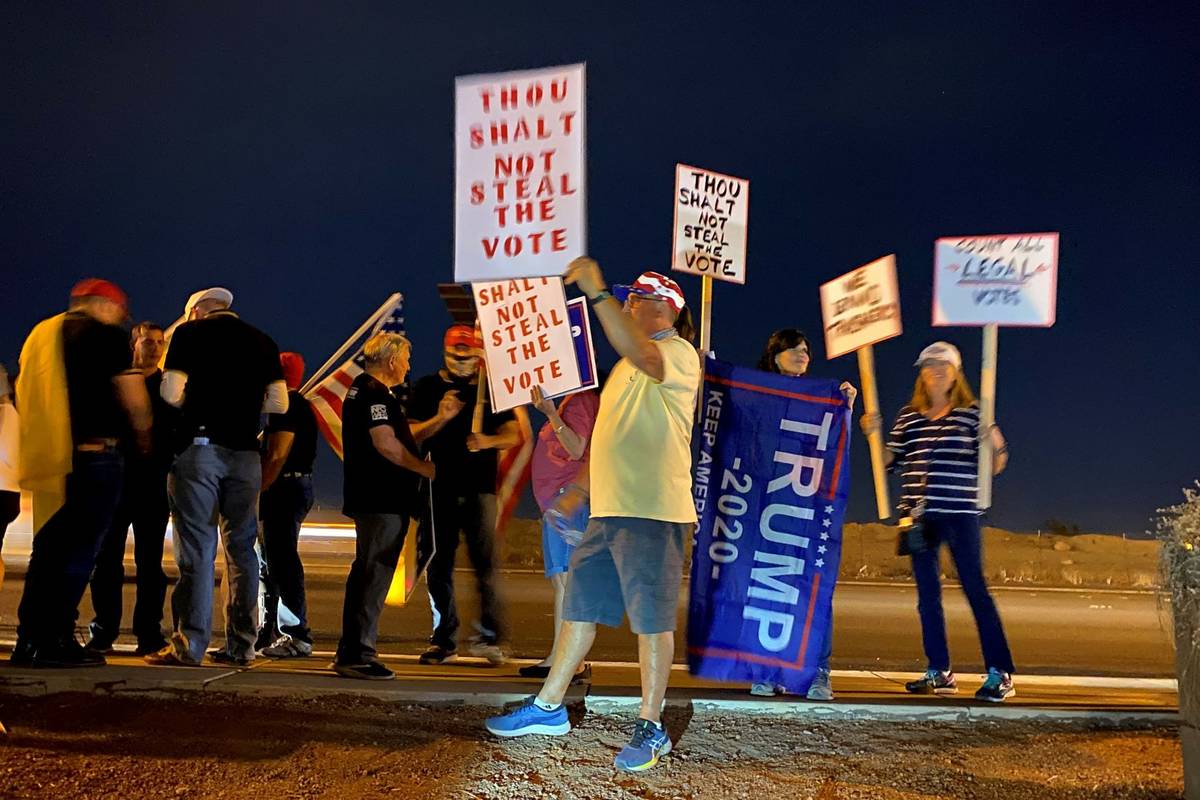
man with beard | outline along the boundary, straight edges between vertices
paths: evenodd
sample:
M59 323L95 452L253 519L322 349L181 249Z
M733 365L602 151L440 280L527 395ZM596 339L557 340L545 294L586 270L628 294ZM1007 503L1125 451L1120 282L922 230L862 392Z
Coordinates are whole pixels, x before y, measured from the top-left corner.
M495 584L494 543L497 515L496 489L497 451L517 445L520 437L519 426L511 411L495 414L486 409L480 433L472 433L472 414L439 415L439 406L446 395L452 393L467 407L474 408L479 388L479 364L482 358L482 341L471 325L451 325L444 337L444 368L419 380L413 388L410 417L413 436L435 463L440 480L433 488L433 526L436 548L426 576L434 612L434 628L430 646L420 658L422 664L439 664L456 656L458 621L454 595L453 570L460 534L465 538L480 594L480 617L469 653L500 666L506 659L499 645L503 633L500 606Z

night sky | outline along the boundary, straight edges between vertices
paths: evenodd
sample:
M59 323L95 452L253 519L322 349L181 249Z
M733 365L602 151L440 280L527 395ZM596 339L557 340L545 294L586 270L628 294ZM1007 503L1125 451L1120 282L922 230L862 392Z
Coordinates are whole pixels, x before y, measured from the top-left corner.
M647 3L637 11L592 4L291 3L177 4L6 3L1 13L2 103L0 360L12 365L31 325L63 307L71 284L90 274L114 279L131 293L134 316L170 323L193 290L218 283L234 290L236 311L317 367L392 290L405 292L416 377L437 367L446 314L434 286L453 277L453 76L588 62L589 243L611 281L668 266L675 162L685 162L751 180L748 285L717 285L713 342L720 358L752 365L773 328L797 325L815 336L814 375L858 379L852 355L828 363L821 350L818 284L884 254L897 253L905 334L875 348L884 413L889 419L910 394L917 351L939 337L961 346L972 382L978 385L980 330L930 328L932 242L940 235L1061 231L1058 322L1052 329L1001 329L997 418L1011 441L1011 468L997 483L993 523L1030 530L1055 517L1091 530L1136 533L1200 474L1200 428L1194 417L1200 384L1194 268L1187 265L1199 218L1197 5L1181 3L1122 9L1102 3L856 4L856 11L807 4ZM850 519L867 520L874 509L865 441L857 438ZM318 464L320 501L337 504L341 469L328 452ZM699 279L679 275L690 300L699 300Z

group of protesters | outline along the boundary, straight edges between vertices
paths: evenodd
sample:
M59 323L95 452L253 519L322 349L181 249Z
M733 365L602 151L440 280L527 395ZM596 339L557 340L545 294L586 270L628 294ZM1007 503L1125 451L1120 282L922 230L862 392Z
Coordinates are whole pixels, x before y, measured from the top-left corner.
M163 356L164 330L142 322L126 337L127 298L113 283L92 279L73 288L69 310L37 325L24 345L15 393L21 437L20 487L34 492L34 534L12 662L54 667L101 665L120 631L122 567L128 529L132 524L137 577L133 629L140 653L153 665L248 664L257 656L286 658L312 655L298 539L301 525L313 502L312 475L317 433L313 412L300 391L304 361L234 314L232 293L218 287L193 294ZM692 496L691 438L702 369L689 310L679 284L659 272L644 272L629 285L608 285L596 261L579 257L568 266L564 281L582 291L619 359L601 388L553 401L535 389L530 402L547 417L533 452L533 491L541 511L544 570L554 589L554 645L545 658L519 672L545 681L535 696L485 724L494 736L561 735L571 730L563 699L571 683L586 676L597 624L618 627L626 616L637 637L643 696L633 736L614 761L623 770L649 769L672 747L660 718L674 654L674 634L687 540L698 521ZM423 664L441 664L459 653L453 570L459 540L466 542L482 603L468 652L495 665L504 664L506 634L495 579L496 453L519 442L520 430L511 411L474 417L483 344L472 325L453 325L443 337L444 366L406 390L412 346L400 333L377 332L362 346L362 368L342 403L343 512L355 522L356 548L345 591L341 635L332 667L341 676L377 680L394 677L375 652L379 619L411 520L437 545L425 575L435 617ZM921 541L911 551L928 672L905 688L918 693L956 692L942 611L938 553L947 544L976 619L989 674L976 696L996 703L1012 695L1013 664L1000 620L983 578L975 478L980 438L990 437L997 474L1007 464L1007 446L997 427L985 431L955 347L940 341L922 350L911 400L901 411L888 435L886 457L904 486L898 512L920 521ZM807 376L812 346L800 329L786 327L771 334L758 368L788 376ZM225 643L211 651L213 569L219 540L226 560ZM161 629L167 583L161 562L168 515L174 520L174 555L178 568L169 638ZM0 533L16 514L17 470L0 458ZM827 636L808 698L830 701L832 637ZM74 639L79 604L90 583L94 613L86 646ZM3 415L13 393L0 375L0 445L16 418ZM860 423L867 434L881 431L880 415L866 414ZM783 687L755 683L753 694L779 694ZM840 387L850 410L858 393L845 382ZM260 580L266 591L266 613L259 616Z

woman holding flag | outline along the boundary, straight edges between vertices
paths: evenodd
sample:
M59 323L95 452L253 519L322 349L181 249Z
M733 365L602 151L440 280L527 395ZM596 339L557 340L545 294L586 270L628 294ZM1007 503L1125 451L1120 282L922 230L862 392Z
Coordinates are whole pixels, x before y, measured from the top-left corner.
M807 336L797 328L783 328L772 333L757 366L758 370L794 377L806 376L811 360L811 347ZM830 661L832 649L832 622L825 640L816 675L806 694L808 700L828 701L834 699L831 683ZM784 692L783 688L769 683L753 683L750 693L757 696L773 696ZM847 381L839 386L852 411L858 390Z
M1015 669L997 608L988 590L982 568L981 537L977 499L979 441L987 435L994 449L993 474L998 474L1007 466L1007 446L998 426L981 432L979 410L973 393L962 372L959 350L947 342L935 342L921 352L916 364L920 369L909 404L901 410L888 437L885 462L901 473L903 489L900 510L913 519L920 536L906 536L916 583L927 668L924 677L906 684L906 690L916 693L957 693L957 683L950 666L941 596L939 553L942 542L948 546L976 622L988 674L975 699L999 703L1015 693L1010 675ZM870 436L880 429L881 417L873 413L862 418L863 432Z

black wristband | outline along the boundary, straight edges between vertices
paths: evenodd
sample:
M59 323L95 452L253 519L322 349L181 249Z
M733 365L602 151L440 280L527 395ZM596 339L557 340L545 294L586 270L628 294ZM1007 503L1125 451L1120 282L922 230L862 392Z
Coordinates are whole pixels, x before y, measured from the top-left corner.
M612 293L607 290L602 290L589 300L593 308L605 300L613 297Z

